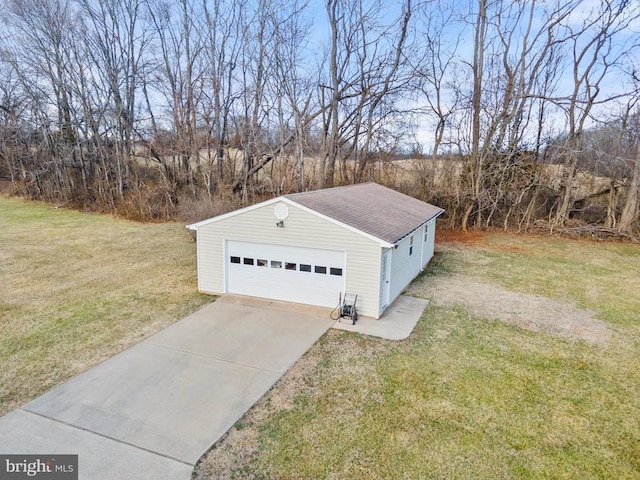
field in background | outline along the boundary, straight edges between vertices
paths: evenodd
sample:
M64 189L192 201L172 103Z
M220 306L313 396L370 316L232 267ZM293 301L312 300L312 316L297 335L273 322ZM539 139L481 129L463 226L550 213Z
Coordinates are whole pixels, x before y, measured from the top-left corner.
M373 181L420 199L437 204L446 209L440 223L458 227L461 206L458 201L469 196L463 177L463 162L455 157L442 157L435 158L427 157L422 158L388 159L370 162L361 181ZM188 223L202 220L282 194L315 188L321 184L321 157L305 156L301 166L295 158L285 156L269 163L255 175L256 184L250 189L253 193L247 197L230 195L230 187L223 188L213 195L202 194L197 199L182 193L175 216ZM583 202L582 208L589 206L597 209L606 207L611 181L609 177L597 176L587 172L578 172L575 179L574 200L579 203ZM564 174L564 166L556 164L538 164L540 171L538 181L541 186L557 191L561 189L560 180ZM351 184L354 180L355 162L343 161L336 166L336 185ZM231 149L229 153L228 174L230 178L239 178L242 171L242 151ZM201 154L201 169L215 171L215 165ZM144 165L158 169L158 165L145 161ZM510 228L518 228L517 223L511 223ZM500 228L503 222L497 222ZM195 161L192 166L196 169Z
M100 215L57 209L50 205L0 197L0 415L5 413L142 339L210 301L211 297L197 294L195 244L182 224L141 224Z
M252 478L306 479L326 478L557 479L592 478L640 478L640 274L640 245L595 242L546 236L440 232L432 265L409 288L407 293L432 300L411 337L401 343L330 330L236 426L202 460L195 470L199 479ZM454 295L442 289L443 285L462 294Z

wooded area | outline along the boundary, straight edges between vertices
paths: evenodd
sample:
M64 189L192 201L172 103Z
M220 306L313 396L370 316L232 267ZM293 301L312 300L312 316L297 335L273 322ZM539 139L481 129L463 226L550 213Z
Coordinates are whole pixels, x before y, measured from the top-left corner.
M0 180L4 191L82 209L112 212L138 220L201 219L272 195L370 180L385 184L445 208L448 225L461 228L568 229L636 237L640 231L640 77L636 68L640 38L640 4L630 0L573 0L514 2L508 0L424 1L327 0L323 3L298 0L8 0L0 6Z

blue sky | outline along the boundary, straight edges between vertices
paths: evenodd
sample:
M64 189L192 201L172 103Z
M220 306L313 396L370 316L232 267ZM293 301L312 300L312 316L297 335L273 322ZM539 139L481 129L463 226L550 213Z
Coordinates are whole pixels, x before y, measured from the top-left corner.
M457 44L456 55L457 70L455 80L462 83L468 94L471 87L471 64L473 53L473 32L472 25L477 9L477 2L470 0L465 2L442 2L441 5L451 13L451 18L443 31L442 41L451 45ZM603 4L600 0L571 0L575 7L564 21L565 33L571 29L576 32L589 18L597 18ZM325 1L312 1L309 5L309 13L313 20L310 48L319 49L329 36L329 30L326 19ZM640 19L636 18L616 36L612 45L614 56L618 54L628 54L627 64L632 65L638 52L629 50L629 45L639 41ZM628 76L625 84L625 72L617 67L612 68L607 78L601 85L600 100L615 95L628 86ZM569 95L573 87L573 76L571 51L567 49L562 58L562 74L558 81L557 96ZM534 31L544 23L544 11L556 8L557 3L541 0L534 3L530 1L524 4L527 8L532 6L536 9L532 24ZM428 118L422 118L416 133L417 140L428 148L433 138L432 121ZM588 124L607 119L619 108L613 102L604 107L598 106L593 108L593 118L589 120ZM561 131L566 125L566 116L561 109L556 109L556 113L548 118L549 130ZM398 1L392 2L384 2L387 13L380 21L390 21L398 16L400 5ZM526 26L526 16L521 18L514 31L514 44L522 39ZM640 7L638 0L632 0L629 6L630 11ZM501 4L507 9L524 3L509 3L505 1ZM490 8L489 22L493 24L497 21ZM425 104L424 99L411 100L421 107ZM423 19L414 26L419 29L425 26ZM427 8L435 8L436 2L427 3ZM579 72L583 72L586 64L583 60ZM582 39L577 47L585 44ZM501 2L490 2L491 6ZM373 2L364 2L368 5Z

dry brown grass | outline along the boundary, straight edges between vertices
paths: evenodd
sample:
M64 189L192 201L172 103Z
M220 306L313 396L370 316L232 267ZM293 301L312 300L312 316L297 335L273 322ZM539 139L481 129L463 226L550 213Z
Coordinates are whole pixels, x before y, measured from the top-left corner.
M459 274L440 279L436 282L417 282L409 287L407 294L414 296L433 299L436 305L450 307L462 304L475 316L492 320L496 319L531 331L542 332L577 341L581 340L594 345L607 346L612 334L604 322L595 318L593 312L580 309L574 305L538 295L514 292L503 287L479 278Z
M449 235L449 242L438 244L436 257L424 274L414 282L409 291L432 300L412 335L406 341L394 342L330 330L196 466L196 479L434 478L451 479L572 478L637 478L640 473L640 435L639 362L640 304L637 268L640 252L638 245L589 242L550 237L492 233L467 236ZM579 330L584 326L596 329L589 334Z
M86 214L60 209L44 204L0 197L0 328L0 415L5 413L164 327L212 299L197 293L195 257L195 244L182 224L140 224L95 214Z

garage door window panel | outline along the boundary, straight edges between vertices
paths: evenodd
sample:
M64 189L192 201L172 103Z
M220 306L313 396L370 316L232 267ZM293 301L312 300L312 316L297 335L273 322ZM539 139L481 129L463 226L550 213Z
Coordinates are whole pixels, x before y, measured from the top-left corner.
M230 263L235 264L240 264L241 262L241 258L238 256L231 256L230 259Z
M248 258L246 256L243 260L244 265L254 265L254 259L252 258Z
M342 268L338 268L332 267L330 269L330 275L338 276L342 276L343 272Z
M264 244L239 241L228 241L227 246L228 251L225 292L299 303L326 306L335 306L339 293L344 290L344 282L346 275L344 268L345 255L343 251L282 245ZM331 269L343 269L341 276L331 274ZM253 259L253 266L244 264L244 258ZM239 259L235 264L230 261L232 256Z

